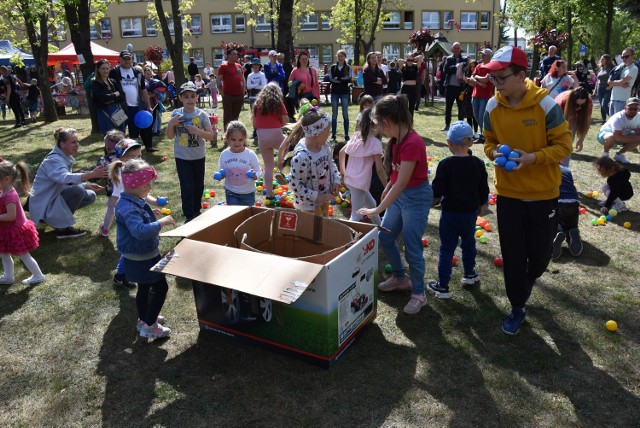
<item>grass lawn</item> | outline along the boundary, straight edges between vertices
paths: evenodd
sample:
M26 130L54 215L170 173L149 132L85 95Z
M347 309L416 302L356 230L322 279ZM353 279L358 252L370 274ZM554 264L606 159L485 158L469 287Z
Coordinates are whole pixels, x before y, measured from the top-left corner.
M37 286L0 286L0 426L431 426L638 426L640 419L640 258L638 251L640 224L640 196L626 203L629 209L604 226L591 226L591 220L598 215L598 199L585 196L603 184L592 163L602 150L594 138L600 125L594 122L583 152L574 154L571 164L582 204L588 210L579 223L586 249L580 257L572 257L567 250L538 281L530 300L527 320L518 336L506 337L499 328L509 308L501 270L492 264L499 251L495 206L486 217L494 227L485 244L478 243L478 266L482 283L473 292L460 288L461 266L454 268L451 299L442 301L432 297L417 317L402 314L407 295L385 295L380 298L378 316L335 367L327 371L282 355L199 331L190 282L169 277L170 290L163 311L173 332L169 341L139 342L135 329L135 292L113 287L111 280L117 260L114 231L108 240L96 233L105 211L105 196L77 213L78 226L91 232L85 238L57 241L50 227L41 234L41 245L33 254L48 279ZM53 130L60 126L77 128L82 142L75 168L90 170L102 152L102 138L90 134L89 118L70 115L53 124L38 123L14 131L11 120L0 124L0 155L13 161L26 160L34 176L38 164L54 145ZM177 221L183 223L171 141L157 137L158 153L142 154L160 173L151 193L168 197ZM442 104L417 111L415 127L425 140L429 157L447 157ZM425 253L428 280L436 278L439 210L430 212ZM221 185L212 179L221 149L208 148L206 187L218 192L211 205L224 199ZM631 165L633 187L640 192L640 166ZM612 334L603 327L609 318L618 321L619 330ZM29 275L17 260L16 280ZM169 250L177 241L163 238L161 250ZM352 106L349 113L354 124L358 107ZM480 145L473 152L484 159ZM250 123L246 109L240 119ZM636 163L640 156L633 152L629 157Z

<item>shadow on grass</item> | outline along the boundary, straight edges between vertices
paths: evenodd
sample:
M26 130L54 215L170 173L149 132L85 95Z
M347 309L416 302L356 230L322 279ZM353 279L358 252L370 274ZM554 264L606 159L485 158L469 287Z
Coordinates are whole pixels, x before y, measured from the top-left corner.
M26 286L22 286L21 290L17 292L14 291L17 286L15 285L0 285L0 320L18 310L29 300L30 292L38 285L36 284ZM14 289L10 292L10 288Z
M623 388L618 381L601 369L595 366L587 353L582 349L577 341L554 320L553 313L543 307L530 306L526 316L536 321L550 337L546 339L535 333L526 320L518 336L511 337L497 332L497 329L476 328L468 338L474 345L482 360L513 372L514 380L511 386L514 394L531 394L526 391L529 387L516 381L517 377L521 377L529 384L551 394L560 394L570 401L581 426L608 426L612 424L619 426L635 426L640 418L640 399ZM482 313L501 313L489 296L477 292L472 294ZM501 318L496 318L496 326L500 322Z

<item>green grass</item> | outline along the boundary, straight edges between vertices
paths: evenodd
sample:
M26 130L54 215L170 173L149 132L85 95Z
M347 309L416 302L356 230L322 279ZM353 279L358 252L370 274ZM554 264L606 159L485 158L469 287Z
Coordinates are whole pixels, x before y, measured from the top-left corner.
M117 261L114 232L109 240L96 234L106 206L103 194L95 204L77 213L78 226L91 231L88 237L59 243L49 228L41 236L41 247L33 252L48 280L36 286L0 286L0 426L509 426L637 426L640 416L640 297L637 246L640 223L640 198L636 196L628 204L629 210L605 226L593 227L589 222L597 213L597 201L584 196L603 184L592 164L602 149L594 140L599 125L594 122L583 152L573 156L572 169L588 215L581 216L580 227L586 245L583 255L575 259L566 252L558 262L552 262L533 292L526 324L518 336L509 338L500 332L500 323L508 309L501 271L492 264L499 251L494 207L486 217L494 227L486 244L478 244L478 265L483 283L473 292L454 285L452 299L443 302L433 297L417 317L401 314L407 295L380 295L378 316L335 367L327 371L279 354L198 331L192 288L187 280L169 278L170 289L163 312L173 332L169 341L139 342L135 330L135 293L113 288L110 280ZM14 161L25 160L34 171L53 145L53 130L59 126L78 128L82 143L75 167L90 170L102 151L101 138L91 134L87 117L67 116L55 124L36 124L14 131L9 120L0 125L0 155ZM179 210L179 191L170 141L157 138L160 153L142 156L157 167L160 176L152 192L168 197L178 222L184 221ZM421 109L416 115L416 129L425 139L429 156L448 156L443 133L442 105ZM427 279L436 278L439 210L431 210L427 234ZM212 203L220 202L223 189L210 177L217 168L218 149L208 148L206 186L218 192ZM616 334L604 330L604 322L614 318L620 327ZM631 166L633 186L640 190L639 166ZM16 263L17 280L28 276L21 263ZM169 250L177 241L163 239L161 250ZM452 282L458 285L462 272L456 267ZM632 223L631 230L621 227L626 220ZM473 151L484 159L479 145ZM249 124L246 110L240 118ZM629 156L636 162L640 156L634 153Z

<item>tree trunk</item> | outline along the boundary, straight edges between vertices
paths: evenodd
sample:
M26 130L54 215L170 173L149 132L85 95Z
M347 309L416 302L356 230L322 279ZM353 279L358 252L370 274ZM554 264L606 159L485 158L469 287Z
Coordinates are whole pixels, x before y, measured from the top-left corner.
M278 32L277 51L285 54L285 61L292 62L295 55L294 50L292 33L293 11L294 0L280 0L280 14L278 24Z
M370 32L368 41L363 43L365 50L365 55L373 50L374 43L376 38L375 37L375 32L378 25L384 0L376 0L376 12L374 20L371 27L371 32Z
M275 22L273 18L274 14L274 0L270 0L270 24L271 32L270 36L271 44L271 49L275 50L276 48L275 33L276 28L275 27Z
M566 21L568 37L567 44L568 49L567 54L568 68L570 68L573 63L573 52L572 21L572 9L570 5L567 8L567 18L566 16L567 22Z
M611 38L612 24L614 13L614 0L607 0L606 26L605 32L605 36L604 53L610 53L610 44Z
M360 65L360 47L363 42L362 39L362 24L361 26L362 18L361 16L362 12L362 7L361 0L354 0L354 20L355 30L354 53L354 65Z
M40 30L36 31L35 22L30 20L23 14L26 32L27 37L33 54L36 68L38 70L39 86L42 95L44 112L44 119L46 123L56 122L58 119L55 101L53 99L51 90L48 80L48 67L47 67L49 35L48 30L48 16L46 11L40 13L37 18ZM28 0L21 0L20 5L23 11L29 10ZM41 35L38 40L37 33Z
M172 39L165 14L162 0L154 0L159 22L161 27L169 55L172 60L176 87L178 88L186 81L183 58L183 47L184 45L180 6L178 0L171 0L171 16L174 26L174 33L175 41Z
M67 0L64 4L65 13L70 32L71 40L78 55L82 55L84 59L84 63L79 65L84 79L87 79L94 70L94 60L90 42L90 6L88 0L80 0L71 2ZM91 133L100 133L97 112L92 102L88 102L92 126Z

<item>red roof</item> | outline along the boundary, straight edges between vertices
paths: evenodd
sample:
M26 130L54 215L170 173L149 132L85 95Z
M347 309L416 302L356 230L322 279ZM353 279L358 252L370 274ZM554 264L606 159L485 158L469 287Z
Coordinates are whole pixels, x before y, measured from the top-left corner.
M67 62L73 64L79 64L74 45L71 43L56 53L50 53L48 56L48 65L52 66L56 64L56 62ZM117 63L119 60L119 52L107 48L99 45L93 42L90 42L92 52L94 57L94 61L97 61L101 59L106 59L111 63Z

